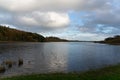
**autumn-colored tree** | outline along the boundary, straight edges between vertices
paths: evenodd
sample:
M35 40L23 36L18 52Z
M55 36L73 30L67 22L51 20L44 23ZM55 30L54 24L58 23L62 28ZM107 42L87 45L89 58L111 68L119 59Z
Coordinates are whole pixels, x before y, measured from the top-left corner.
M8 27L4 26L1 26L0 24L0 41L20 41L33 42L43 42L45 38L41 35L36 33L27 32L25 31L21 31L16 29L12 29Z

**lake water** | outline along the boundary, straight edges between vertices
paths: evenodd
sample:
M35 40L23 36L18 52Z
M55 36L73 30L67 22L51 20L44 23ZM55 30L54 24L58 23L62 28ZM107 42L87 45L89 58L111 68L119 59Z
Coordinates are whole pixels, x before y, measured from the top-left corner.
M49 43L0 43L0 64L1 64L6 60L11 60L17 63L18 59L23 59L23 65L21 66L13 65L13 67L6 70L6 72L2 73L0 73L0 76L8 76L20 74L37 73L46 73L53 72L51 73L58 72L77 72L86 71L92 69L101 68L106 66L113 65L120 63L120 46L111 45L94 43L82 42L56 42L52 43L53 42Z

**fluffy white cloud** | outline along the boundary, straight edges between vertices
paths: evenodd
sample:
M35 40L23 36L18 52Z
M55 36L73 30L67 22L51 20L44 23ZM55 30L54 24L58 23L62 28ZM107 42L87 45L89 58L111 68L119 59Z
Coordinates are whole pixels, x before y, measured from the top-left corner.
M64 27L68 25L69 25L70 19L68 15L68 12L73 10L74 11L93 11L100 10L107 6L108 4L109 6L108 1L112 1L110 0L87 0L89 1L83 0L18 0L20 1L14 0L0 0L0 11L4 11L8 13L6 14L11 14L9 19L5 19L3 23L3 21L0 21L1 23L5 24L5 23L18 26L31 26L47 27L51 28L55 27L56 28L60 27ZM14 22L13 20L14 18Z
M64 13L50 12L32 12L34 13L23 15L25 16L22 15L18 17L17 18L18 22L24 25L25 26L37 26L49 28L56 28L65 27L69 25L70 21L68 14Z

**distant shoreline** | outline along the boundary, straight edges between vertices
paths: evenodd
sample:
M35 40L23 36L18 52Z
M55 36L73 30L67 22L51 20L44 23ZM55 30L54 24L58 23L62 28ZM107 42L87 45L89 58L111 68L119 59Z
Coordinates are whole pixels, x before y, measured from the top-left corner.
M94 43L106 44L111 45L120 45L120 43L110 43L102 41L94 41Z

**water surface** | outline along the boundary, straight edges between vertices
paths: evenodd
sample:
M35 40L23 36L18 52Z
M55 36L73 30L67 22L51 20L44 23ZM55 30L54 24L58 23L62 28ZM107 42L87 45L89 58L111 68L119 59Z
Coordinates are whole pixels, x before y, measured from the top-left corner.
M2 73L0 74L1 76L21 74L35 73L39 73L58 72L77 72L86 71L92 69L101 68L110 65L114 65L120 63L120 46L111 45L94 43L82 42L56 42L52 43L53 42L49 43L0 43L0 63L1 65L3 61L7 60L18 61L18 59L23 59L24 63L21 67L16 66L16 65L9 69L7 69L5 73Z

